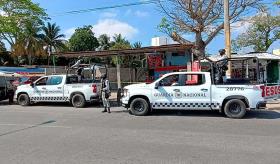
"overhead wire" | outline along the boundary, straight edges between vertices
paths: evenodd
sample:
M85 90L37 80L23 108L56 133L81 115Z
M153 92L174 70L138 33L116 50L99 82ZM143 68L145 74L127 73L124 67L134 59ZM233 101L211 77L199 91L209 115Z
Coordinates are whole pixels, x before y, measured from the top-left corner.
M84 9L79 10L75 10L63 12L57 13L50 15L50 16L54 17L58 16L71 15L76 14L80 14L84 13L97 11L102 10L112 9L125 7L134 6L150 4L155 3L155 0L146 0L148 1L143 1L131 3L120 4L111 6L107 6L94 8Z

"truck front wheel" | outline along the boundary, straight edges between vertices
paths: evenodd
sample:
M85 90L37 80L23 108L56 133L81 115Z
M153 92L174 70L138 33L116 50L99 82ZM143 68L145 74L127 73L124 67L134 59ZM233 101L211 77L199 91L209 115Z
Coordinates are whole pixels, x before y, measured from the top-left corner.
M133 115L140 116L144 116L148 114L149 110L149 105L147 101L145 99L141 98L136 98L133 100L132 101L130 105L130 110Z
M80 94L76 94L72 97L71 101L73 106L77 108L83 108L84 107L86 102L84 96Z
M22 106L29 106L30 104L30 99L28 95L26 94L20 94L18 97L18 104Z
M232 118L240 118L244 117L244 116L246 113L246 107L245 103L241 100L237 99L233 99L226 102L224 109L224 112L227 117Z

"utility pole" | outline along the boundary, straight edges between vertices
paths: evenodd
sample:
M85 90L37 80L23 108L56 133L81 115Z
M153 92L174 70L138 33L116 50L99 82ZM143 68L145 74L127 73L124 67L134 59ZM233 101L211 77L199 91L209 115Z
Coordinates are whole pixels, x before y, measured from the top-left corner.
M225 38L226 54L228 58L231 58L231 40L230 36L231 36L230 30L230 26L229 9L229 0L224 0L224 24ZM229 60L228 65L228 69L226 73L228 79L229 78L231 77L232 68L232 64Z
M120 68L120 60L119 62L120 58L119 54L116 56L117 60L117 83L118 89L121 89L121 81Z

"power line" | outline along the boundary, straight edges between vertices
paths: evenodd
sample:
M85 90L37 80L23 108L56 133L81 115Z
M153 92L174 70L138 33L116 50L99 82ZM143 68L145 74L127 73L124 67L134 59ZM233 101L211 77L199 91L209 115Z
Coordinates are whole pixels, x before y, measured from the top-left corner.
M57 13L53 15L50 15L54 17L57 16L61 16L73 14L79 14L84 13L97 11L102 10L112 9L124 7L134 6L150 4L155 3L155 0L146 0L148 1L144 1L132 3L121 4L117 5L109 6L94 8L86 9L76 10L63 12Z

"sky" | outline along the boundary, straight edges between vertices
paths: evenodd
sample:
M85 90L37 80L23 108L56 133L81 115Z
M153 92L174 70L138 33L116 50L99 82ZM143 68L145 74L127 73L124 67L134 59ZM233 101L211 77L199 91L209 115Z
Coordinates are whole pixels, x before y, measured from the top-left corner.
M62 33L66 34L66 39L69 39L77 27L81 27L85 25L93 25L93 31L97 37L100 35L105 33L112 37L115 33L120 33L128 39L132 43L139 41L142 42L142 46L151 46L151 38L159 36L166 36L166 34L160 32L157 27L159 25L164 14L160 10L155 4L149 4L111 9L102 10L77 14L62 14L69 11L94 8L112 6L122 4L137 2L146 0L32 0L33 2L38 3L40 7L44 8L51 19L50 22L55 23L61 27ZM207 47L207 52L211 54L216 54L220 48L224 48L224 40L223 33L220 33ZM239 33L245 32L247 26L243 24L232 28L232 36L233 40ZM271 46L270 51L280 45L280 43L278 42ZM266 3L270 3L274 0L265 0ZM188 39L193 39L194 36L188 35ZM277 8L276 12L280 12Z

